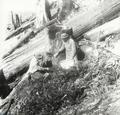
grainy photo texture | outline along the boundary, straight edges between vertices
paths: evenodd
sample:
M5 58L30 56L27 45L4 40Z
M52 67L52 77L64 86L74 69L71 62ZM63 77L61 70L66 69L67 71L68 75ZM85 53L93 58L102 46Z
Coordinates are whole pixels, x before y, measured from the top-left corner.
M120 115L120 0L0 0L0 115Z

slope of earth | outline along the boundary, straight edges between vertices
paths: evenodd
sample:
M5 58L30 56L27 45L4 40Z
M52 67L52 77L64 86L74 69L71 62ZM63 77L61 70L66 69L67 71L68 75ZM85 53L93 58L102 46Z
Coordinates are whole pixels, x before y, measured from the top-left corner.
M113 51L108 51L109 48L105 49L104 43L101 43L97 49L90 47L92 50L89 51L85 59L79 62L79 71L73 68L71 71L71 69L66 71L63 70L57 66L52 67L50 72L44 74L44 73L37 72L35 73L20 86L16 87L16 93L13 94L10 99L14 99L14 101L11 105L8 113L11 115L21 115L19 114L28 115L119 115L119 107L120 109L119 101L120 103L119 96L119 87L120 65L119 56L116 55L111 52ZM9 105L10 104L6 104L1 110L0 113L5 113ZM115 113L118 112L117 114Z
M113 114L120 115L115 113L117 111L119 112L119 78L120 74L119 70L120 68L120 64L119 57L115 55L114 56L112 52L109 52L102 47L98 47L97 52L98 50L98 57L95 57L92 55L87 56L84 60L79 62L79 66L80 70L78 71L74 68L71 69L66 71L61 69L57 65L52 67L50 72L46 73L42 73L38 72L35 73L20 86L17 87L16 93L13 94L10 99L14 99L14 103L12 104L10 109L8 113L12 115L16 114L43 115L97 115L102 114L100 115L105 115L110 113L110 115L115 115ZM6 104L0 113L4 113L7 109L9 104ZM102 43L101 42L101 46L104 44Z

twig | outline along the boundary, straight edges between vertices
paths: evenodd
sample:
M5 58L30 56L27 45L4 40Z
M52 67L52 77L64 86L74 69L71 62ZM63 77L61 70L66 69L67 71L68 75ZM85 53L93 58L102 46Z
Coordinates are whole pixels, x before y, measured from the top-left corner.
M95 109L97 109L100 104L101 104L102 100L102 97L98 102L98 103L94 105L91 109L87 109L85 110L79 111L77 107L76 112L77 113L80 115L91 112Z
M7 115L10 108L13 103L14 103L14 99L11 99L8 106L7 110L3 113L3 115Z

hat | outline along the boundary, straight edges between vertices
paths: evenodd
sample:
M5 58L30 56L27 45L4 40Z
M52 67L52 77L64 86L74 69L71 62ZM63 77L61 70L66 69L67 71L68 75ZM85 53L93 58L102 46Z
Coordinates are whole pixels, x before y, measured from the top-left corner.
M34 56L38 59L43 59L43 56L41 54L37 54Z
M73 33L73 31L71 27L63 26L61 31L61 35L63 33L69 34L67 35L72 35Z
M62 39L69 37L69 34L65 33L62 33L61 36Z

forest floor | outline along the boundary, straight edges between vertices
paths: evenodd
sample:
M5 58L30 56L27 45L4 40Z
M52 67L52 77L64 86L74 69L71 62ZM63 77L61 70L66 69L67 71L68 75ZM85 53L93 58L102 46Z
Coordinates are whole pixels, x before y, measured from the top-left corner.
M48 73L40 73L39 71L33 74L31 78L23 82L22 86L17 87L16 93L11 97L14 98L14 102L11 107L9 111L10 114L21 114L28 115L26 114L33 115L119 115L120 101L120 95L119 97L120 91L120 70L119 72L120 66L120 58L111 52L105 49L106 45L106 43L100 43L98 49L94 51L99 53L98 54L96 58L94 55L87 55L82 61L79 61L79 71L74 68L68 70L64 70L57 66L52 67L50 72ZM3 111L9 106L7 104ZM105 46L102 45L104 44ZM93 50L92 53L93 54Z
M9 113L11 115L22 115L20 114L27 115L120 115L120 64L119 45L120 41L119 39L119 35L114 35L113 37L109 36L104 42L96 43L96 48L92 42L90 46L87 41L82 41L85 43L80 47L83 48L88 47L89 51L82 57L83 59L79 61L79 71L74 68L68 70L64 70L56 65L52 67L50 72L46 73L41 73L38 71L33 74L29 79L25 80L22 86L17 87L17 92L11 97L14 98L14 102L11 106ZM17 79L13 83L9 84L12 88L20 81L21 77L17 77ZM84 4L80 6L82 11L82 7L88 7L84 10L89 10L88 4ZM0 112L3 113L8 107L7 103ZM56 64L63 56L62 54L58 59L53 60ZM98 6L100 1L96 0L96 5L94 3L93 7ZM69 19L73 14L67 19ZM86 3L88 2L83 2Z

